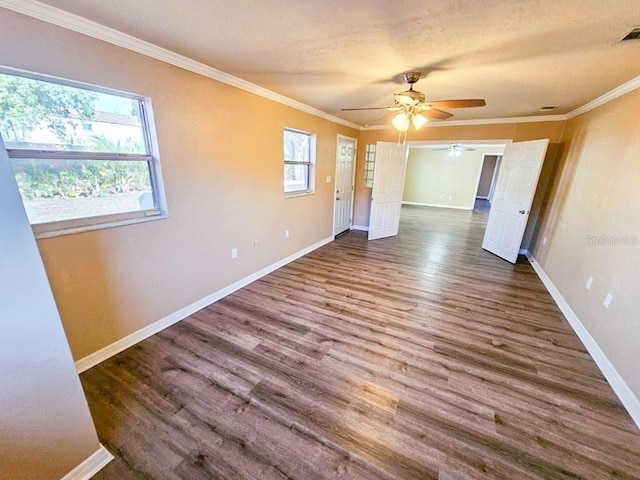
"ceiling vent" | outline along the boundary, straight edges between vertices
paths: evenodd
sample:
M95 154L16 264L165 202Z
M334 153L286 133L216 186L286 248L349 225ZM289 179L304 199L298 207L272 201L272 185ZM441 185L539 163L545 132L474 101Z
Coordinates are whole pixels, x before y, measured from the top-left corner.
M540 112L549 112L554 110L559 107L557 106L559 105L555 105L553 106L544 106L539 109Z
M635 27L621 40L624 41L640 39L640 26L636 27Z

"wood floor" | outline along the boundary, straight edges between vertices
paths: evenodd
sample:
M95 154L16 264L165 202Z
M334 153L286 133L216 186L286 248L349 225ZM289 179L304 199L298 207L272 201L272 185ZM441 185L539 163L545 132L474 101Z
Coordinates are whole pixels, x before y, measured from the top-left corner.
M483 479L577 479L640 478L640 433L524 258L514 266L480 249L487 213L410 207L404 208L399 237L368 242L363 232L351 232L84 373L81 377L101 441L117 458L94 479L427 479L450 480Z

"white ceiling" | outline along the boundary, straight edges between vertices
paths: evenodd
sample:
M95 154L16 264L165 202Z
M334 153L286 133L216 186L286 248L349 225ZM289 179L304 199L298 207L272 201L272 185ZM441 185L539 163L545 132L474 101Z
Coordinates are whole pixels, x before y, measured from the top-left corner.
M453 120L483 119L540 115L541 106L560 105L554 114L565 114L640 75L640 40L619 43L632 26L640 24L640 0L364 0L347 2L338 0L44 0L43 2L139 38L360 125L386 124L385 112L342 112L340 108L385 106L393 104L392 94L404 89L399 75L415 69L427 74L416 86L430 101L457 98L485 98L487 107L451 110Z

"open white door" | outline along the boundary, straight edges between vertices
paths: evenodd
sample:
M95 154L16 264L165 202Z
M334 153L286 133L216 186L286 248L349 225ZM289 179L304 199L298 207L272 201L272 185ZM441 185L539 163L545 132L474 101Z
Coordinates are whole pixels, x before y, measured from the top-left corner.
M334 207L334 225L333 234L337 235L351 228L354 189L355 157L357 140L351 138L338 135L337 143L336 162L336 172L335 179L336 193Z
M369 223L368 239L370 240L393 236L397 235L399 226L400 214L408 153L408 145L399 145L395 143L378 142L376 146L376 153L371 208Z
M539 140L507 144L503 156L484 238L482 248L510 262L515 263L519 252L530 211L549 140Z

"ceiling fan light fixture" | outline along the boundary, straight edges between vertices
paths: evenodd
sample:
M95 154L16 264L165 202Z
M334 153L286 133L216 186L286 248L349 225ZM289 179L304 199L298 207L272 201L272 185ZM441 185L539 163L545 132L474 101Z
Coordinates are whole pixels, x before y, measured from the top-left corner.
M418 130L424 126L428 121L427 117L421 114L414 114L412 118L412 123L415 129Z
M461 156L463 149L461 145L455 144L451 144L449 147L448 156L451 157L457 158Z
M408 130L410 123L410 119L406 112L401 112L395 116L392 120L392 126L397 130L401 132L405 132Z

